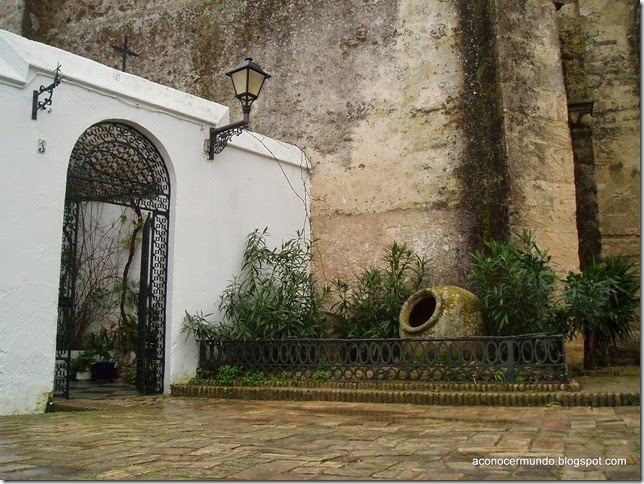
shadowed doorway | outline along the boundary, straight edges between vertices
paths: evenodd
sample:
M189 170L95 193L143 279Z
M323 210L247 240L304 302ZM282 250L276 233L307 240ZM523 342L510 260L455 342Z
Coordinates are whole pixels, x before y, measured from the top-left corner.
M54 395L69 398L71 381L80 356L94 359L92 372L96 378L100 363L121 355L124 361L132 360L129 368L139 393L163 393L165 350L167 271L170 197L170 184L168 170L158 150L146 136L132 127L123 123L107 122L93 125L82 134L71 153L67 176L62 244ZM102 273L107 263L118 271L119 278ZM125 232L127 236L113 235L114 226ZM95 312L91 319L87 317L88 304ZM95 313L110 307L113 312ZM102 277L106 280L101 283L94 281ZM106 252L111 243L114 249Z

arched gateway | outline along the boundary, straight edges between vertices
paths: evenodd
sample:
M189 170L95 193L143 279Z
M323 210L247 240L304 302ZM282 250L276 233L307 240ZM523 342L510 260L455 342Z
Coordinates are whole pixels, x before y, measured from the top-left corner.
M80 136L71 154L67 173L60 282L56 358L55 395L69 397L69 383L71 376L71 352L74 339L76 320L75 316L80 212L86 204L95 202L127 207L133 210L144 222L140 232L141 244L140 281L137 305L136 386L138 391L144 393L163 393L165 348L167 275L170 198L170 181L167 168L158 150L148 138L132 127L122 123L106 122L93 125Z

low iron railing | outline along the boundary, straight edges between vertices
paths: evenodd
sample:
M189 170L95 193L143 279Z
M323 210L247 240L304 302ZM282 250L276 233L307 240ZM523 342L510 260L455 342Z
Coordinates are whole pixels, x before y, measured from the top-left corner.
M430 339L394 339L360 340L322 339L235 341L202 341L200 345L200 369L215 375L222 365L233 365L243 369L261 372L268 377L274 375L291 379L306 378L330 380L394 380L527 383L532 382L567 382L568 376L564 337L558 336L525 335L509 337L473 337Z

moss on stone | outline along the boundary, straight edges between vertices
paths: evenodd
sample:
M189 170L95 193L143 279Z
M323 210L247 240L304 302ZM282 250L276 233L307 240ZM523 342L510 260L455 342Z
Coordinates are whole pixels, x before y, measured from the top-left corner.
M507 164L505 157L502 118L502 105L498 73L495 23L496 15L493 3L481 0L458 0L458 7L463 33L460 46L464 64L464 91L461 99L462 123L465 133L465 149L462 161L457 173L462 185L464 207L473 219L469 235L470 248L478 247L485 237L504 239L509 235Z

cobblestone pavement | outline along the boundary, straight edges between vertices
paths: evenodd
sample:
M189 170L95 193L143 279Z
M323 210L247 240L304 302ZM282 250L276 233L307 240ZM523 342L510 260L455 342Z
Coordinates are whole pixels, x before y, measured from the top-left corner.
M397 480L507 479L522 480L564 479L640 479L640 407L539 407L433 407L417 405L225 400L155 396L103 400L100 410L0 417L0 480L127 480L222 479L237 480L308 479L339 480L374 479ZM494 465L474 465L474 459L507 459ZM625 464L609 465L612 458L624 459ZM522 466L508 459L527 459Z

